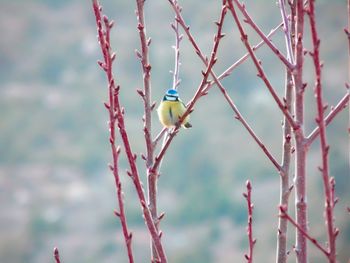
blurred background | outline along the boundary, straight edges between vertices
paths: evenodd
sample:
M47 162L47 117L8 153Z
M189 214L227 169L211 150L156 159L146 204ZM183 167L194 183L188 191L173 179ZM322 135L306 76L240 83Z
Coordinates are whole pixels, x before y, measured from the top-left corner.
M127 262L119 221L113 214L116 204L115 183L107 165L111 160L108 138L107 113L103 106L107 93L106 78L95 62L101 57L96 35L96 30L91 1L67 0L0 0L0 8L0 263L30 262L53 262L52 253L54 245L59 248L63 262ZM274 262L276 241L279 187L279 176L272 165L237 120L217 88L213 87L207 96L201 99L191 117L193 129L180 131L164 159L159 184L159 210L167 213L161 224L164 244L170 263L245 262L243 254L247 251L246 222L246 204L242 194L247 179L252 180L253 190L252 196L255 206L253 224L254 237L258 240L255 249L255 261L261 263ZM138 153L145 152L141 118L143 113L142 102L135 89L143 87L140 63L133 52L140 46L136 28L135 1L102 0L104 11L117 22L112 33L112 45L117 54L114 71L117 82L121 85L121 99L126 111L126 124L134 151ZM261 81L257 77L252 61L248 60L223 81L228 91L244 116L277 159L281 159L282 115ZM317 1L317 18L321 40L321 57L324 62L323 81L325 97L329 105L334 105L345 93L344 83L348 80L347 40L343 30L347 23L346 0L328 1ZM167 88L171 87L174 58L174 35L170 27L174 14L167 1L146 1L147 35L151 37L150 58L152 66L152 98L159 102ZM336 193L340 200L336 208L336 225L341 231L337 241L339 262L347 262L350 255L350 225L346 207L349 203L349 178L348 111L343 111L328 127L331 175L336 178ZM188 0L179 2L183 7L183 14L203 52L209 55L220 9L218 1L203 1ZM319 141L315 141L308 154L307 179L310 233L323 243L326 239L323 215L323 185L317 167L320 163ZM149 239L134 188L126 174L127 164L122 156L120 167L125 195L128 223L133 234L133 248L137 262L149 262ZM185 37L181 44L180 95L185 102L189 101L200 83L203 66ZM220 73L246 53L232 19L228 14L224 29L226 35L221 44L215 71ZM280 13L275 1L247 1L247 9L266 34L281 22ZM284 88L284 67L265 46L257 51L269 78L282 98ZM315 100L313 94L314 75L310 57L306 59L304 79L309 83L305 94L306 134L315 127ZM324 256L310 244L310 262L326 262ZM293 249L295 231L290 225L289 234L290 263L296 261ZM281 30L273 36L274 43L285 53L283 34ZM154 111L152 135L156 135L161 129ZM138 160L142 181L146 184L143 160ZM245 26L252 44L261 40ZM306 19L306 48L310 50L308 19ZM290 199L292 209L294 194Z

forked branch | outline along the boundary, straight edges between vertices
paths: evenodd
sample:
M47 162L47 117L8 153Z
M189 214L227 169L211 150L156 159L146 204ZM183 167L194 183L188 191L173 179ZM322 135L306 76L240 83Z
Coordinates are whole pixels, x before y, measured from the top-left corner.
M339 113L347 107L349 103L349 92L347 92L337 104L337 105L333 107L326 117L324 119L325 125L328 126L337 115ZM309 135L306 139L307 139L306 144L308 146L310 146L319 135L320 133L320 128L318 124L314 129Z
M203 94L206 94L213 85L216 84L220 90L229 105L235 114L235 118L242 123L242 124L272 163L280 174L284 174L283 170L275 158L266 146L262 141L256 134L245 119L231 98L222 84L219 80L224 78L230 75L234 69L246 60L251 54L247 53L243 57L226 69L218 78L212 68L210 73L213 78L213 80L207 84L204 90L203 89ZM208 62L205 56L199 47L195 39L191 33L190 30L181 14L181 9L178 4L171 0L169 1L175 12L179 23L182 27L186 34L196 53L204 64L208 67ZM270 32L269 36L275 33L283 24L280 24ZM254 50L261 46L265 42L263 41L257 45L253 48Z
M328 257L329 253L328 252L316 239L312 237L300 226L297 223L287 212L285 208L286 207L280 206L280 211L281 215L280 216L285 218L296 228L300 231L302 235L312 243L324 254Z
M246 10L245 5L241 3L237 0L233 0L245 18L245 22L249 24L256 32L265 42L277 57L291 70L295 67L294 66L279 50L272 42L273 41L269 40L258 26L253 20ZM232 5L232 0L230 0L229 3L231 2ZM286 27L287 23L283 26Z
M134 184L141 206L145 222L147 226L155 246L161 262L166 263L167 261L163 247L161 243L159 234L154 222L149 208L147 205L145 195L136 164L136 156L132 151L127 132L126 131L124 117L124 109L121 107L119 99L119 91L120 87L115 84L115 82L112 70L114 57L116 57L114 53L111 53L110 36L110 30L113 26L113 22L110 22L106 16L103 16L104 30L102 27L101 12L101 8L97 0L93 0L93 4L98 30L99 42L104 59L104 62L100 62L98 63L106 73L108 82L109 98L109 104L104 104L109 111L110 115L110 128L112 129L114 123L117 123L118 128L130 168L128 174L131 178ZM127 231L123 230L125 241L129 250L131 236L130 234L126 235ZM115 144L115 138L111 136L110 140L111 144ZM121 209L118 213L119 218L122 218ZM113 167L113 171L117 171L118 167ZM115 153L119 153L117 149ZM122 220L126 222L126 218ZM142 28L142 27L139 23L139 27ZM131 261L130 256L128 261ZM112 156L117 156L117 154Z
M282 112L286 117L287 120L290 124L294 130L295 130L299 129L299 125L295 122L292 116L280 99L277 94L275 90L267 78L261 65L261 63L257 58L252 48L249 43L247 34L246 34L238 17L232 2L232 0L228 0L228 7L236 23L240 33L242 41L250 55L255 65L258 72L258 77L262 79L273 98Z

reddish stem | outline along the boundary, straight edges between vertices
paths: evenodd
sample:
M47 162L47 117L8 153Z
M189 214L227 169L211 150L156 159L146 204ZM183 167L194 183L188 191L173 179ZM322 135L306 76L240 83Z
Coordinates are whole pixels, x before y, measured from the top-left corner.
M304 230L286 211L285 207L281 206L280 209L280 216L287 219L295 228L297 228L300 233L307 239L311 242L323 253L328 257L329 254L327 250L321 245L319 243L316 239L310 236L307 231Z
M143 72L143 86L144 90L141 96L142 96L144 104L144 133L146 142L147 154L146 161L146 165L148 168L152 166L153 160L153 146L151 136L151 113L152 109L151 96L151 87L150 78L151 66L149 62L149 58L148 53L150 43L151 40L146 38L145 27L146 27L145 23L144 14L144 0L136 0L137 6L137 11L136 11L138 23L137 30L138 28L141 45L141 64Z
M332 121L337 115L340 112L347 107L349 103L349 100L350 94L348 93L347 92L337 104L334 108L332 108L330 112L328 114L324 119L325 124L326 126L330 124ZM307 139L306 144L309 147L318 136L320 133L320 129L319 125L315 127L315 128L309 135L306 139Z
M158 174L152 172L151 167L153 166L154 158L154 146L151 133L152 131L152 124L151 113L152 109L151 94L151 87L150 78L151 66L149 62L149 51L150 39L147 39L146 34L146 27L144 15L144 0L136 0L137 6L136 15L137 13L138 26L137 26L139 33L141 48L140 59L143 72L143 92L140 93L144 103L144 134L147 152L146 155L147 179L148 185L148 204L152 217L155 227L159 233L158 225L157 198L157 188ZM151 250L152 248L151 261L154 262L159 262L160 258L157 252L157 248L153 241L151 241Z
M110 41L110 30L114 24L109 22L108 18L105 16L103 17L104 27L103 26L101 16L101 10L102 8L99 4L97 0L93 0L93 7L95 15L98 33L101 48L104 58L104 63L100 62L100 65L104 70L106 72L109 83L113 83L113 85L109 84L109 104L106 103L105 105L109 113L110 141L112 152L113 160L113 164L111 167L112 172L114 176L117 190L117 196L119 211L115 213L120 220L121 224L128 255L129 261L130 263L134 262L131 244L132 234L128 230L124 207L122 187L121 185L118 166L118 159L120 151L116 146L115 129L115 124L116 120L115 115L116 106L114 100L117 95L116 93L118 92L114 85L112 69L112 65L115 55L111 54Z
M59 251L57 247L55 247L53 252L55 261L57 263L61 263L60 258Z
M253 261L253 252L254 246L256 243L256 239L253 238L252 219L253 221L253 208L254 206L251 201L251 192L252 188L251 183L249 180L246 183L247 193L243 193L243 195L247 201L248 220L247 233L249 245L249 255L245 254L245 258L246 258L248 263L252 263Z
M348 41L348 81L350 81L350 0L347 1L348 20L348 26L346 30L345 31L347 35ZM350 106L349 109L349 113L348 132L350 135ZM350 94L350 89L348 85L347 86L348 90L347 92L349 96ZM350 99L350 98L348 99L349 101ZM350 159L349 160L350 162Z
M309 3L308 15L309 15L313 48L312 56L314 63L315 73L316 77L315 90L315 95L317 103L317 107L318 117L315 119L319 127L322 158L322 168L320 168L322 175L324 187L325 201L325 215L328 237L329 255L327 260L331 263L336 263L336 231L334 227L334 205L335 207L334 197L332 190L331 179L329 175L329 145L327 144L326 127L324 116L324 112L325 108L323 98L322 86L321 79L321 64L319 56L319 52L320 42L317 31L316 27L315 12L315 5L314 0L310 0Z

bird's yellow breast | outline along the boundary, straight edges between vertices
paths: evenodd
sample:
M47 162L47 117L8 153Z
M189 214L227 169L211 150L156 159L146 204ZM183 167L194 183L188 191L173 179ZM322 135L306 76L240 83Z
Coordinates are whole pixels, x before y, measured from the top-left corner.
M165 126L169 128L175 126L178 121L185 112L186 111L186 107L184 105L181 101L162 101L157 110L158 116L161 123ZM185 124L189 122L189 116L188 114L182 124Z

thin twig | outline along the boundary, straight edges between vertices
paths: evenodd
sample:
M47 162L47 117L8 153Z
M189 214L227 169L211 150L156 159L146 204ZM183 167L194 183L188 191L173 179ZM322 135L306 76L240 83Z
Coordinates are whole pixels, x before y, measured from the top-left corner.
M327 250L321 245L319 243L316 239L312 237L296 222L287 212L284 207L280 207L280 211L281 215L280 216L285 218L296 228L300 231L303 236L311 242L323 253L328 257L329 254Z
M115 125L116 121L115 112L116 109L115 100L118 90L115 88L112 70L112 64L116 54L111 54L110 39L110 31L113 25L106 16L103 16L103 24L101 12L102 8L99 4L97 0L93 0L93 6L97 28L99 41L105 62L99 62L99 64L106 73L109 83L114 83L109 85L109 102L104 104L109 113L110 142L113 160L113 165L110 166L112 172L114 176L117 190L117 198L119 209L120 210L115 212L121 222L125 243L127 248L128 258L130 263L134 263L132 248L131 244L132 236L128 229L124 206L122 187L119 174L118 160L120 152L120 146L116 147Z
M158 144L158 143L162 138L168 129L164 127L165 128L161 128L163 129L158 133L156 137L153 141L154 149L155 149Z
M53 252L55 261L57 263L61 263L60 258L59 251L57 247L55 247Z
M325 118L324 121L326 126L330 124L332 121L337 115L340 112L348 106L349 101L349 97L350 97L349 93L346 93L342 98L337 104L335 107L331 109L331 110ZM320 134L320 130L319 126L316 126L312 132L307 136L306 141L306 145L309 147L318 136Z
M291 39L291 33L285 6L285 0L279 0L279 6L283 22L283 30L285 34L285 38L287 54L287 59L293 66L294 64L294 60L292 44Z
M248 220L247 232L249 247L249 254L245 254L245 258L246 258L248 263L253 263L253 256L254 244L255 246L257 240L253 238L253 230L252 226L253 216L253 208L254 206L251 200L251 194L252 188L251 183L248 179L246 183L247 192L243 194L247 202Z
M329 263L336 263L336 231L334 227L334 205L335 207L334 197L332 193L331 179L329 175L329 146L327 142L326 127L324 119L324 112L325 108L324 104L322 86L321 80L322 76L321 65L319 54L320 41L316 27L315 12L315 0L309 0L309 8L306 13L309 15L313 47L313 51L311 54L314 64L316 78L315 89L315 94L317 105L317 109L318 115L315 121L318 123L320 134L320 138L322 161L322 166L320 170L322 174L324 188L325 200L325 223L327 228L328 238L329 253L328 257Z
M347 3L347 9L348 15L347 13L348 19L348 25L346 30L345 28L345 32L347 36L348 42L348 83L350 83L350 0L348 0ZM349 118L348 125L348 132L350 135L350 106L349 108L349 112L348 120ZM349 84L347 84L348 91L347 89L348 96L349 94L350 96L350 91ZM350 160L350 155L349 157L349 162Z
M249 24L256 32L266 43L270 48L287 67L292 70L294 66L279 50L265 35L262 31L253 20L246 10L245 5L241 3L237 0L233 0L236 4L238 8L241 12L245 18L245 22ZM228 2L232 2L232 0L231 1Z
M238 18L237 14L233 5L232 0L228 0L228 7L238 27L241 37L241 39L247 50L250 54L250 56L254 63L257 69L258 73L258 77L262 79L278 106L282 112L286 117L287 120L290 124L294 130L295 130L299 129L299 125L296 124L292 116L285 106L279 98L275 90L267 78L261 65L261 62L259 61L254 53L252 48L249 43L247 34L245 32Z
M174 64L173 79L173 89L175 89L176 90L180 83L179 74L180 64L181 66L180 59L180 43L183 37L179 32L179 23L175 16L175 20L174 23L171 24L171 26L174 31L175 35L175 46L173 46L175 54ZM175 0L175 4L177 4L177 1Z

